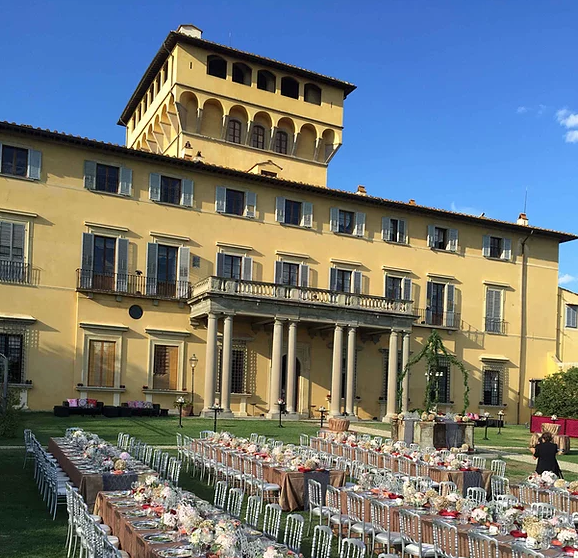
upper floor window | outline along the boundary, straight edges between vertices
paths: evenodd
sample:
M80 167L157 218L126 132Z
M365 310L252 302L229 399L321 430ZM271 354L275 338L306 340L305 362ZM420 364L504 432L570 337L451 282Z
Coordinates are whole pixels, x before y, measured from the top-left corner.
M567 304L565 312L565 328L578 328L578 306L574 305Z
M23 353L24 337L22 334L0 333L0 353L4 355L8 358L8 379L9 383L14 383L18 384L23 383L24 379Z
M209 55L207 58L207 74L216 77L223 79L226 79L227 75L227 61L219 56L215 55Z
M88 160L84 162L84 187L89 190L123 195L126 196L131 196L132 190L132 170L126 167L99 163Z
M257 88L263 90L274 92L276 91L276 78L274 74L266 70L259 70L257 74Z
M149 242L147 246L147 269L146 286L147 296L159 296L167 298L186 298L189 293L190 248L182 246Z
M252 81L252 71L250 67L243 63L237 62L233 63L232 70L232 81L238 83L250 86Z
M234 119L230 119L228 123L227 137L227 141L234 143L240 144L241 142L242 125L239 121Z
M393 300L412 300L412 282L410 278L390 274L386 274L385 279L385 298Z
M365 230L365 213L342 210L338 208L331 208L330 213L330 230L333 232L358 236L360 237L364 236Z
M502 405L502 370L495 368L485 368L483 372L483 405L492 406L498 406Z
M384 241L406 244L407 242L407 225L404 219L382 217L382 237Z
M217 212L254 218L256 213L256 194L248 191L243 191L225 187L219 186L216 189L216 195L215 208Z
M321 105L321 90L316 84L307 83L304 87L304 101L312 104Z
M193 184L192 180L176 178L154 173L151 173L149 179L149 198L153 201L190 207L192 206L193 198Z
M113 341L104 341L91 339L89 343L88 368L87 386L110 387L114 387L115 363L115 355L116 343Z
M41 160L41 152L25 148L12 146L0 143L0 173L2 174L40 180Z
M511 241L509 238L505 238L488 235L484 235L483 240L483 256L493 258L507 260L511 260Z
M458 247L458 230L445 228L432 225L428 225L428 246L435 249L456 252Z
M252 258L235 254L231 254L219 252L217 255L216 270L217 276L230 279L252 281Z
M347 293L360 294L362 289L362 272L355 270L354 271L340 268L332 267L330 270L330 290Z
M260 149L265 149L265 128L260 125L254 125L252 129L251 136L251 143L252 147Z
M443 283L432 281L428 281L427 286L426 299L426 324L439 326L456 327L455 304L455 285L448 283Z
M288 137L288 133L282 130L278 130L275 135L275 141L274 148L275 152L282 154L288 154L288 144L289 142Z
M505 333L503 317L503 297L504 293L503 289L487 288L486 291L486 306L485 327L485 331L491 333Z
M281 95L297 99L299 98L299 82L291 77L286 76L281 79Z
M287 199L283 197L276 197L276 221L282 223L306 227L310 228L312 225L312 215L313 207L311 203L307 202L301 202Z
M30 276L27 264L25 263L26 225L22 223L17 223L6 221L0 221L0 282L19 283L23 284L29 282Z
M308 285L309 271L309 266L303 264L284 261L277 261L275 264L275 283L285 285L307 287Z

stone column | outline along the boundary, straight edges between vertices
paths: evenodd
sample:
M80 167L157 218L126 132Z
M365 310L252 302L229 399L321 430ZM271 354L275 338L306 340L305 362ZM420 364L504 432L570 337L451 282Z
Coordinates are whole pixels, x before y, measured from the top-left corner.
M403 333L402 340L402 369L405 373L403 381L402 411L407 413L409 405L409 394L410 378L409 371L406 371L407 364L409 360L410 350L410 333Z
M398 346L398 332L392 330L390 334L389 347L388 374L387 407L386 421L390 423L392 418L396 413L397 385Z
M287 364L287 383L286 396L287 412L290 414L296 414L296 400L297 394L295 393L296 375L296 355L297 333L297 322L289 322L288 341Z
M280 319L275 319L273 330L271 368L270 392L269 397L269 406L268 419L278 415L279 409L277 402L280 396L281 386L282 358L283 326L283 322Z
M334 332L332 369L331 394L330 416L337 416L341 414L341 394L342 372L343 335L343 327L340 325L336 325Z
M213 414L208 409L215 404L216 373L217 353L217 331L218 319L217 315L213 313L209 313L207 319L207 336L206 347L205 370L205 382L203 415L210 416Z
M355 380L355 368L356 346L356 328L349 328L348 333L347 360L346 389L346 404L345 409L348 416L353 418L354 414Z
M232 351L233 329L233 317L228 315L224 319L223 341L222 352L221 390L221 406L223 409L222 416L232 416L230 404L231 394L232 366Z

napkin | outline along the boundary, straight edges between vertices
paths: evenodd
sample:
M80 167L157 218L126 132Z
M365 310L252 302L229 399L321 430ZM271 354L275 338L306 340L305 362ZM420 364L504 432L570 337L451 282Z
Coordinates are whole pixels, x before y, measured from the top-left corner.
M457 518L459 514L457 511L441 510L439 513L440 516L452 518Z
M527 538L527 534L519 530L514 530L509 533L515 538Z

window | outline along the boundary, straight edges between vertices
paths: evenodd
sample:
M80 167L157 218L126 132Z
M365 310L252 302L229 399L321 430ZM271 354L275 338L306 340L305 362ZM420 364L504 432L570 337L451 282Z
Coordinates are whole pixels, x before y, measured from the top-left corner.
M456 252L458 247L458 233L457 229L449 229L430 225L428 228L428 246L435 249Z
M238 63L233 63L232 70L232 81L238 83L250 86L252 79L252 71L250 67L246 64L237 62Z
M304 98L305 102L312 103L312 104L321 105L321 89L317 86L313 84L307 83L304 87Z
M337 273L336 286L335 290L342 292L349 293L351 290L351 286L352 272L348 270L336 269Z
M38 180L40 179L41 158L41 152L30 149L0 144L0 173L7 175L23 177Z
M249 191L241 191L217 185L215 199L215 210L219 213L223 213L247 217L254 218L256 214L256 194Z
M578 327L578 306L566 304L565 321L565 327L568 328L574 328L574 329Z
M398 300L402 300L402 278L388 275L386 277L386 290L385 297L389 299Z
M179 179L165 176L161 176L160 201L166 203L178 205L181 199L181 180Z
M167 298L186 298L189 293L190 248L183 246L166 245L154 242L149 242L147 248L147 258L146 293L150 296L159 296ZM140 285L141 283L138 279L135 284Z
M486 288L486 306L485 329L486 332L499 334L504 333L504 323L502 319L503 297L503 289Z
M426 304L426 321L427 325L433 325L451 327L456 327L457 323L455 312L455 285L430 281L427 283Z
M535 406L536 399L539 395L541 391L541 386L542 380L538 379L530 379L530 395L529 408L534 408Z
M89 347L88 370L88 375L87 386L114 387L115 361L115 349L116 343L112 341L89 340Z
M234 143L241 144L241 137L242 125L238 120L230 119L228 123L227 141Z
M265 128L260 125L254 125L252 130L251 139L251 143L252 147L260 149L265 149Z
M283 197L277 197L276 202L275 217L277 222L310 228L312 225L312 217L313 207L310 202L301 202L287 199Z
M150 200L163 203L192 207L193 203L193 181L189 179L184 179L167 176L155 173L150 173L149 178L149 196Z
M365 228L365 213L349 211L336 208L330 208L330 228L331 232L346 234L362 237L364 236Z
M0 353L4 354L8 359L8 379L9 383L14 383L19 384L24 382L23 353L23 345L24 337L20 334L16 334L0 333Z
M308 287L309 266L302 264L293 262L281 261L275 261L275 283L282 285Z
M285 224L300 225L301 223L301 204L302 203L290 200L285 200Z
M334 268L330 268L330 290L339 292L359 294L361 293L362 283L362 273L356 270L352 271L350 270L332 267Z
M286 285L297 286L299 278L299 264L287 262L283 262L282 277L282 284Z
M502 405L502 375L501 370L493 368L486 368L483 372L483 405L496 406Z
M156 344L154 348L153 388L153 389L170 390L177 390L178 368L178 347L174 346L160 345Z
M219 276L232 279L239 280L241 279L242 261L242 257L228 254L222 254L223 263L222 272L218 273Z
M281 130L276 132L275 139L275 152L282 154L288 154L288 136L287 132Z
M94 235L93 268L92 286L96 289L113 290L115 282L114 280L115 268L116 244L117 240L116 238L100 236Z
M483 256L496 259L511 260L511 239L488 235L484 235L483 240Z
M450 403L450 363L445 357L439 357L435 366L428 367L427 377L428 381L433 377L430 389L431 389L430 398L432 401L436 401L440 403Z
M226 79L227 75L227 61L219 56L213 55L209 55L207 58L207 74L216 77L223 79Z
M275 92L276 88L276 80L275 75L270 72L266 70L259 70L257 74L257 88L261 90L267 90L265 91Z
M119 167L101 164L96 164L96 184L95 191L102 191L112 193L117 193L119 184Z
M247 356L247 347L245 342L233 340L232 352L231 377L231 393L238 394L247 393L246 381L248 361ZM222 347L219 347L218 358L218 370L222 372ZM216 391L220 392L222 379L220 372L217 376L217 382Z
M231 189L227 189L226 196L226 213L236 215L243 215L244 211L245 201L245 194L244 192Z
M299 98L299 82L293 78L285 76L281 80L281 95L292 98L297 99Z
M158 247L157 274L157 294L174 298L177 279L178 248L174 246L170 246L159 244Z
M21 223L16 223L5 221L0 221L0 281L14 283L28 283L30 279L29 269L25 262L26 224Z
M94 161L84 161L84 187L89 190L123 195L126 196L131 196L132 190L132 170L126 167L98 163Z
M406 229L407 231L406 221L401 219L384 217L382 220L382 237L385 241L405 244L407 241L407 236Z

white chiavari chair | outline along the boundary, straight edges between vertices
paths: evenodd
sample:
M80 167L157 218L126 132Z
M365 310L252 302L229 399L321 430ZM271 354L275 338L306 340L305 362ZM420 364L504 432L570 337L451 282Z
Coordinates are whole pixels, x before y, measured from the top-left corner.
M471 458L472 466L475 468L481 469L485 469L486 467L487 460L485 457L479 456L474 456Z
M227 496L227 489L228 489L226 481L217 481L215 484L214 501L213 503L216 508L223 510L225 509L226 502Z
M263 534L267 537L277 542L278 538L282 509L277 503L270 503L265 506L263 525Z
M510 492L509 479L495 475L491 476L491 489L493 500L496 496L501 495L509 494Z
M541 498L539 489L535 487L525 484L521 484L519 487L519 498L522 503L526 505L529 505L535 502L540 502Z
M518 543L514 543L512 546L512 558L544 558L544 554L535 550L527 548L525 545Z
M466 499L473 501L477 505L481 505L486 503L487 494L485 489L481 487L468 487L466 493Z
M303 536L304 517L294 513L287 515L283 540L283 544L297 555L299 555Z
M554 489L550 491L550 504L554 506L558 510L563 513L570 514L570 491L563 489Z
M491 461L491 466L490 468L494 475L500 476L503 477L505 476L506 466L507 465L506 461L498 459L495 459Z
M328 527L336 528L338 537L338 552L341 548L341 543L343 536L343 531L344 527L348 527L350 520L347 514L343 513L342 506L341 492L338 488L328 485L326 495L326 505L328 521Z
M259 520L260 520L262 506L262 502L260 497L256 495L252 495L248 497L246 511L244 520L246 524L255 529L258 529Z
M535 502L530 504L530 509L532 514L536 516L540 519L550 519L554 516L556 512L556 508L552 505L548 503L540 502Z
M330 528L326 526L317 525L314 529L311 554L311 558L330 558L333 534Z
M366 537L374 538L374 529L370 521L366 518L365 509L365 502L363 497L352 492L346 492L347 514L349 519L348 526L348 538L351 538L352 534L359 535L364 542Z
M371 524L373 529L371 557L374 553L376 544L380 544L385 548L388 557L394 556L391 550L392 546L401 545L401 534L391 530L391 506L385 502L374 499L370 499L370 510Z
M411 556L415 556L421 558L430 558L436 555L434 546L423 542L422 531L421 515L413 511L405 509L399 509L400 533L402 540L402 558L407 554Z
M340 554L340 558L365 558L366 546L360 539L347 538L343 540Z
M308 502L309 520L307 533L310 534L311 525L314 517L318 517L320 526L330 515L330 513L323 502L323 495L321 483L313 479L308 479Z
M440 494L440 495L445 496L453 492L457 492L458 489L456 484L452 481L441 481L439 484L438 490Z
M231 488L228 494L226 510L228 514L240 520L242 506L244 497L244 491L240 488Z
M468 536L469 558L499 558L499 549L498 542L495 538L470 530L468 532Z
M434 547L436 558L459 558L459 547L457 526L436 518L433 521L433 529Z

